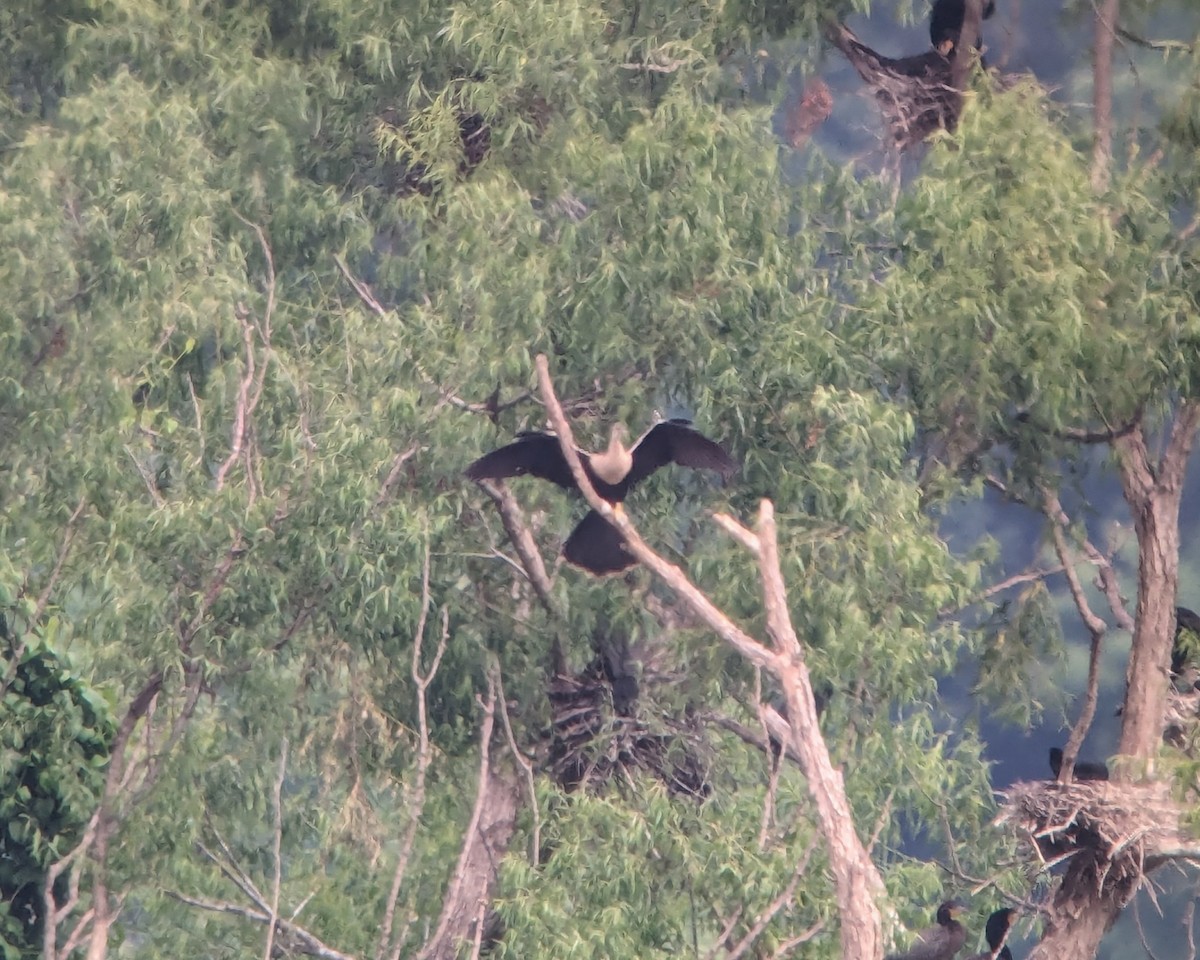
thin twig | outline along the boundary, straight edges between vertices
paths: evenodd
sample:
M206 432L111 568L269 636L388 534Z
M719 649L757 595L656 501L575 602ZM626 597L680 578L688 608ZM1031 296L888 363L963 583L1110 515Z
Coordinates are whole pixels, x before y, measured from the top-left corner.
M541 555L520 508L511 492L503 481L482 479L476 483L496 505L503 525L521 560L522 567L539 600L548 613L556 619L560 616L552 594L552 581L548 575Z
M279 917L276 922L282 931L298 942L298 952L323 960L357 960L351 955L343 953L327 945L314 935L293 922ZM208 911L242 917L264 924L270 922L270 915L266 912L228 903L211 901L168 890L166 895L184 904Z
M508 711L499 663L497 659L492 665L498 692L497 702L499 706L502 723L510 751L523 773L529 795L529 803L533 819L529 856L530 864L535 868L539 866L541 842L540 837L540 818L533 765L520 749L514 736Z
M272 886L269 915L263 960L272 960L275 937L275 931L279 918L278 914L281 886L282 865L281 846L283 824L282 819L282 788L285 775L288 749L288 741L285 736L281 743L277 777L275 781L272 796L274 823L274 831L272 852L273 864Z
M771 921L791 900L800 879L807 867L817 846L817 841L815 837L810 843L801 857L783 891L770 903L766 909L757 915L750 929L728 954L727 960L738 960L748 952Z
M1093 82L1094 143L1091 178L1093 189L1099 192L1108 187L1112 154L1113 99L1112 60L1116 28L1119 18L1120 0L1102 0L1102 6L1097 7L1094 27Z
M1059 775L1060 783L1071 783L1074 762L1094 718L1098 694L1100 655L1102 639L1107 629L1106 623L1092 611L1074 565L1074 560L1064 532L1069 525L1069 519L1056 493L1044 485L1040 487L1044 511L1051 524L1051 531L1055 549L1064 571L1074 603L1090 635L1089 668L1084 702L1063 751L1063 760Z
M76 507L66 523L63 538L58 551L53 569L37 600L33 611L28 620L28 629L35 629L46 609L74 540L77 530L75 525L88 501L82 495ZM0 680L0 700L2 700L18 670L27 647L24 631L8 653L8 660L3 676Z
M392 931L397 903L407 870L425 800L427 772L431 762L432 754L429 731L427 692L439 669L448 641L448 614L443 610L441 631L433 660L428 670L423 672L421 667L423 639L430 603L430 546L427 535L423 560L420 611L413 637L413 652L410 672L415 686L418 716L418 737L417 766L411 794L409 798L409 818L393 877L383 921L375 952L375 960L381 960L390 948L397 957L403 944L403 938L391 945Z

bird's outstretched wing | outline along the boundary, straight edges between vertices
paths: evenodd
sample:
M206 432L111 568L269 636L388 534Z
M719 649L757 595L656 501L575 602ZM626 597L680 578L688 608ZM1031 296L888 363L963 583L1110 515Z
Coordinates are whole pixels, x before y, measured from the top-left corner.
M737 470L738 465L721 446L694 429L689 420L673 419L656 423L637 441L631 451L633 462L632 467L624 482L627 490L662 467L672 462L695 469L709 469L719 472L725 480Z
M949 80L949 60L937 50L900 58L891 58L883 55L859 41L853 32L839 22L827 27L826 35L832 44L839 49L865 82L877 86L883 83L893 84L904 79L919 81Z
M638 562L626 548L621 534L597 512L589 511L569 536L562 549L563 556L569 562L597 576L604 576L622 571Z
M560 446L558 437L554 434L533 432L520 435L516 441L482 456L467 467L463 474L471 480L498 479L526 475L531 475L551 482L566 489L575 489L576 485ZM586 464L587 456L581 452L581 458Z

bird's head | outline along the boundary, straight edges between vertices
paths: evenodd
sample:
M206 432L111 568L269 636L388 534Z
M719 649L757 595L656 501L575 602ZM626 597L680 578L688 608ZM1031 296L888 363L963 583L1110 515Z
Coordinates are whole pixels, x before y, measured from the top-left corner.
M617 422L612 425L610 434L609 447L609 451L623 449L628 442L629 436L628 431L624 423Z
M944 925L950 923L966 911L966 905L960 900L954 899L946 901L939 906L936 919L938 923Z

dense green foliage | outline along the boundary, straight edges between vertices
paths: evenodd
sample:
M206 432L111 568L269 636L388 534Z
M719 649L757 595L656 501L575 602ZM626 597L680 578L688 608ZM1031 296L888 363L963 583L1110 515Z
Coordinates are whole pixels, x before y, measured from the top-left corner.
M43 894L48 868L74 848L100 799L114 726L106 703L63 666L58 656L38 638L31 642L16 631L14 610L0 608L0 650L3 654L3 723L0 727L0 942L6 958L40 957L44 921ZM68 875L58 876L55 889L62 898L68 886Z
M952 615L972 607L995 553L953 554L930 507L971 491L984 455L1024 494L1077 451L1052 431L1117 422L1194 395L1198 368L1194 257L1174 222L1194 199L1197 86L1171 101L1159 170L1131 170L1097 197L1074 129L1031 84L975 96L957 133L940 137L894 205L888 182L813 154L800 185L784 182L770 107L743 83L763 42L817 39L822 17L865 4L375 0L115 0L45 4L18 0L0 19L0 423L0 541L7 553L4 589L51 601L26 638L0 714L4 782L39 785L0 800L22 885L68 851L95 808L116 724L132 719L105 867L79 866L82 914L100 869L124 906L109 939L135 941L139 957L239 957L261 950L263 923L203 909L194 901L256 907L229 877L242 874L267 895L281 865L280 913L348 955L373 957L426 760L427 790L393 928L411 950L434 930L475 795L480 696L499 667L516 744L539 763L550 753L548 675L556 649L577 673L611 640L639 652L637 718L703 774L702 799L627 769L595 789L567 793L539 766L536 817L525 795L496 892L502 956L648 958L712 949L725 928L736 942L806 863L791 899L762 932L761 954L812 928L805 956L835 956L838 923L803 781L714 722L718 714L755 728L755 674L677 612L644 571L602 583L556 569L552 613L536 600L490 501L459 478L470 459L545 420L533 392L533 356L545 352L582 443L598 444L616 418L639 430L656 413L690 416L744 465L734 485L663 471L627 504L643 534L751 632L764 635L760 585L752 558L704 519L713 506L750 518L762 496L775 501L793 618L817 682L832 691L822 728L901 917L919 925L955 878L938 861L1018 892L976 731L942 712L937 684L983 653L981 687L1014 713L1012 690L1051 648L1043 608L1026 604L1004 655ZM512 483L547 560L579 517L579 505L543 483ZM922 487L914 460L951 422L964 455ZM429 754L423 754L413 643L426 670L442 637L447 651L427 690ZM496 734L492 764L514 769L506 737ZM604 702L601 738L626 722ZM0 932L22 956L11 909Z

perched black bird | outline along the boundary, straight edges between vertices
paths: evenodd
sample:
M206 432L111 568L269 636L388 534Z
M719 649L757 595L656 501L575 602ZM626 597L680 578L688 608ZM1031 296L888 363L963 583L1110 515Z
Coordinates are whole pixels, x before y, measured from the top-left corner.
M1200 616L1188 608L1177 606L1175 610L1176 623L1175 624L1171 663L1171 677L1177 677L1182 674L1189 661L1194 659L1200 651ZM1185 631L1192 633L1195 637L1189 638L1184 636Z
M737 463L717 444L693 428L687 419L673 419L656 423L628 449L624 445L627 435L624 425L614 425L607 450L595 453L579 452L583 469L598 495L618 508L633 486L671 462L692 468L715 470L726 480L737 470ZM529 474L569 490L578 489L556 434L532 432L521 434L515 442L484 455L466 468L465 474L470 480L497 479ZM590 510L564 543L563 554L568 561L598 576L620 572L636 562L626 549L619 533L600 514Z
M830 43L840 51L872 91L891 133L894 146L901 151L913 147L937 129L953 130L962 108L962 95L954 86L953 61L937 50L929 50L917 55L899 58L887 57L862 43L844 24L836 23L826 27L825 34Z
M1100 780L1107 781L1109 777L1109 770L1104 762L1097 762L1076 760L1074 767L1074 780L1079 781L1095 781ZM1049 749L1049 762L1054 778L1058 778L1062 767L1063 757L1063 751L1057 746Z
M971 956L967 960L1015 960L1008 946L1002 945L1007 937L1017 914L1016 910L1012 908L1004 908L994 911L988 918L985 929L985 937L990 949Z
M930 28L930 38L933 47L945 56L950 56L956 46L962 29L965 13L965 0L935 0L931 13ZM995 13L995 0L985 0L982 9L982 19L986 20ZM977 36L974 45L976 49L982 48L982 36Z
M936 924L919 932L913 946L905 953L889 955L885 960L951 960L966 941L966 929L954 918L964 910L963 904L955 899L941 903L936 914Z

